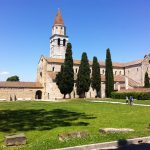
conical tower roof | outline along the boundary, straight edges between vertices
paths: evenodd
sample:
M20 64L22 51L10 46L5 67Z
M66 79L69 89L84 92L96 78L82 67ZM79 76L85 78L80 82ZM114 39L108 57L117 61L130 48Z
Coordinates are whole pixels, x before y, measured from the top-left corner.
M64 21L63 21L60 9L58 9L57 14L55 20L54 25L64 25Z

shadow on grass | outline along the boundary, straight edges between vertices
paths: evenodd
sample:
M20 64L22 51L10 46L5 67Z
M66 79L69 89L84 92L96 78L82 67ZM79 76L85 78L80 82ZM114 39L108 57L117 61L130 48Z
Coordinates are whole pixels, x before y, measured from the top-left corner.
M86 126L90 123L84 122L80 122L76 120L81 119L95 119L96 117L91 116L87 115L84 113L75 112L62 109L56 109L49 111L42 109L38 110L31 109L27 110L0 110L0 131L10 132L10 131L14 132L15 131L19 131L38 130L49 130L53 129L57 127L76 126Z
M129 142L126 140L119 140L118 143L118 148L115 150L150 150L150 143L140 143L140 140L138 144L127 143ZM114 150L112 149L106 149L109 150Z

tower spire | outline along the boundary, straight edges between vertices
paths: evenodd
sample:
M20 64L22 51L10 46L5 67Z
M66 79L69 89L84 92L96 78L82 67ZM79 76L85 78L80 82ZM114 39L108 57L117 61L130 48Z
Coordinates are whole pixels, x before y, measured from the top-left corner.
M60 9L58 8L57 14L55 18L54 25L63 25L64 27L64 21L63 21Z

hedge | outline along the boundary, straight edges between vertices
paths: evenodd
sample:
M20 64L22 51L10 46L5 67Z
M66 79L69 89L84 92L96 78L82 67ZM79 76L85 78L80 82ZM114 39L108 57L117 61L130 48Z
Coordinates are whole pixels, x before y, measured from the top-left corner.
M112 92L111 95L112 98L117 99L125 99L127 95L129 99L130 96L133 96L134 99L141 100L150 100L150 92L121 92L123 93L119 92Z

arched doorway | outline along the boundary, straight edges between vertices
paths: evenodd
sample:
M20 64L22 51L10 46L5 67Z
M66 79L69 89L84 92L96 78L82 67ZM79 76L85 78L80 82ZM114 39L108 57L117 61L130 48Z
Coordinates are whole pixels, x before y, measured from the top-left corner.
M42 92L43 91L39 90L37 92L36 90L35 99L42 99Z

